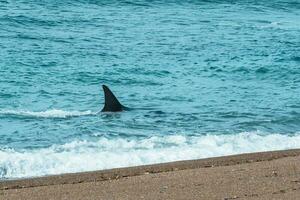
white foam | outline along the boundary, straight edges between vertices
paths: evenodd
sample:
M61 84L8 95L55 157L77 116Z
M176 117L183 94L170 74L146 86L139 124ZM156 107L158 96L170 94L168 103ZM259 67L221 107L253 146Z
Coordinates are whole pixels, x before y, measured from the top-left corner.
M55 109L51 109L53 110L49 110L37 112L20 110L0 110L0 114L11 115L24 116L33 117L52 118L61 118L72 117L96 114L89 110L87 111L67 111Z
M49 148L22 152L11 149L4 149L0 150L0 178L14 178L40 176L54 174L87 171L147 164L166 162L180 160L186 160L251 152L275 150L294 148L300 148L300 134L295 134L291 136L278 134L263 134L259 132L249 132L232 135L214 135L196 136L190 137L181 135L165 136L155 136L144 139L130 139L116 138L112 139L102 138L95 142L87 141L75 141L62 145L54 145Z

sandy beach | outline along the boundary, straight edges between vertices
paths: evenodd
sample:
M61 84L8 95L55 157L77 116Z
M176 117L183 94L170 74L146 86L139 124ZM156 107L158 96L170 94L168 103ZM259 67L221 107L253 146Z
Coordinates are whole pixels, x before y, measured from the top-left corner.
M174 199L218 199L222 200L237 199L300 199L300 149L245 154L196 160L132 167L99 171L79 173L59 175L27 179L4 181L0 182L0 199L7 199L11 200L18 199L105 199Z

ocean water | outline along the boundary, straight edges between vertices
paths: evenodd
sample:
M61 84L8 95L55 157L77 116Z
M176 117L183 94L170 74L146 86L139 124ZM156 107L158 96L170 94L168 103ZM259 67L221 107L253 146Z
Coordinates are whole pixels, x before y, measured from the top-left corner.
M20 1L5 0L0 2L0 179L18 178L123 167L180 160L193 159L260 151L300 148L300 0L247 0L226 1L180 0L153 1L139 0L118 1L92 0L36 1L32 0ZM107 84L124 105L133 109L120 113L99 113L103 106L102 84Z

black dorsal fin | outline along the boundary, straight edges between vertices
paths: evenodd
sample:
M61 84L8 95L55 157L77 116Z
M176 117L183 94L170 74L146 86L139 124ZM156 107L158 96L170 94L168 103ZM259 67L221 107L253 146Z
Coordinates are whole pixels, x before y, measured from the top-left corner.
M102 85L104 93L105 99L105 103L104 108L100 111L103 112L118 112L123 111L125 107L122 105L111 91L106 85Z

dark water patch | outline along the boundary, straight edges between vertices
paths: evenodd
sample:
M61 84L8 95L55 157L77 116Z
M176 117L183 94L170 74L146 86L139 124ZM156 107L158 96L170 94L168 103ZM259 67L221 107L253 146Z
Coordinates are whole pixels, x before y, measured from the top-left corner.
M291 60L298 62L300 62L300 56L296 56L291 58L293 59Z
M217 114L219 115L217 116L221 116L220 117L225 119L228 118L252 118L256 116L257 115L252 113L248 113L232 112L221 112Z
M23 34L17 34L15 37L19 39L30 40L34 40L41 41L42 38L40 38L36 36Z
M15 94L10 93L6 93L0 92L0 98L12 98L20 96L19 95L18 96L16 92Z
M268 20L264 20L258 19L260 20L251 20L251 21L264 24L269 24L272 22Z
M6 22L6 21L11 23L24 26L25 29L27 29L30 27L39 26L44 27L44 26L48 27L48 26L52 27L57 25L59 23L55 21L45 20L37 18L25 16L26 15L8 16L7 15L1 18L0 19L2 22Z
M269 69L265 67L262 67L258 68L255 72L259 74L264 74L269 72Z
M123 1L124 4L129 5L141 7L150 7L151 5L151 1L147 2L148 1Z
M246 67L239 67L235 69L234 68L232 72L235 72L242 73L246 74L250 72L250 69Z

